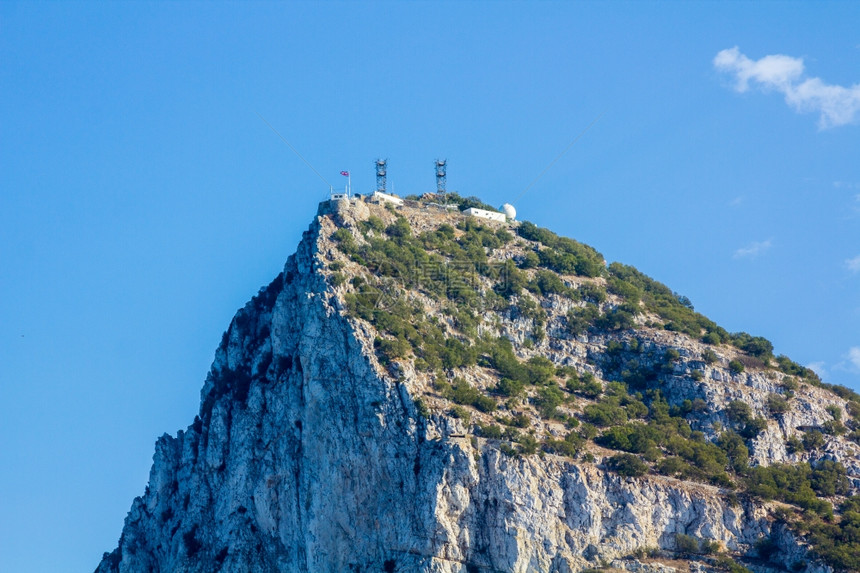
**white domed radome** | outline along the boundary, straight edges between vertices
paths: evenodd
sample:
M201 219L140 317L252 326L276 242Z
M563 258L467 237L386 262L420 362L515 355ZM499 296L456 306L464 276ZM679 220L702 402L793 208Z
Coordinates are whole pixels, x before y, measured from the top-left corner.
M505 215L508 220L515 220L516 216L516 210L512 204L506 203L501 208L501 210Z

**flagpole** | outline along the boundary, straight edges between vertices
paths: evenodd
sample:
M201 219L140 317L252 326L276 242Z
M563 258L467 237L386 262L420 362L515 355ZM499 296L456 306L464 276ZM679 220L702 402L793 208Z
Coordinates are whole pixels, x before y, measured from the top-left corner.
M346 176L348 179L347 185L345 190L346 192L346 197L349 198L351 190L351 174L349 171L343 170L339 172L342 176Z

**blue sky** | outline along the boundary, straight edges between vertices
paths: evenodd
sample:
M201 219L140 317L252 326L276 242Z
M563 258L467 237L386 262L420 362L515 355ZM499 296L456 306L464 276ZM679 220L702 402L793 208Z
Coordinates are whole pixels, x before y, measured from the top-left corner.
M27 3L0 2L0 345L3 361L0 412L0 571L89 571L116 542L132 499L145 489L155 438L191 423L216 345L235 310L278 273L329 190L255 114L265 116L332 184L343 185L339 170L350 169L355 192L374 186L373 159L389 158L389 182L400 195L432 190L434 158L448 158L448 188L498 204L513 200L596 116L601 118L516 204L522 218L591 244L607 257L636 267L692 299L698 309L731 331L743 330L772 339L777 351L818 369L828 381L860 387L860 3L621 3Z

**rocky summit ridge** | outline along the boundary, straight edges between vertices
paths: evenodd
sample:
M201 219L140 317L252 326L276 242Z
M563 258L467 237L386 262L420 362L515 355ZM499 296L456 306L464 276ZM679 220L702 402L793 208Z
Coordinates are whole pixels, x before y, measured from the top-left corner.
M493 209L475 199L426 195L393 203L375 196L326 201L280 275L237 312L222 339L201 393L201 409L188 429L158 439L148 486L131 506L117 548L103 556L97 573L200 572L422 571L443 573L615 570L671 573L678 571L820 572L860 570L860 396L848 389L822 383L814 373L779 355L765 338L728 332L693 310L691 302L633 268L605 261L595 249L528 223L504 222L465 216L462 208Z

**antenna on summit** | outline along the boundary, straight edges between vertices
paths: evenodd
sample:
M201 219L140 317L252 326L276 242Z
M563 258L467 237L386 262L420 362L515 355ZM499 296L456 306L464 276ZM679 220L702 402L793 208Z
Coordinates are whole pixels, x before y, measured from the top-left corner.
M376 174L377 192L386 193L387 171L387 159L377 159L375 163L376 170Z
M435 168L437 188L437 193L442 194L446 194L446 173L447 159L439 160L438 158L435 162Z

